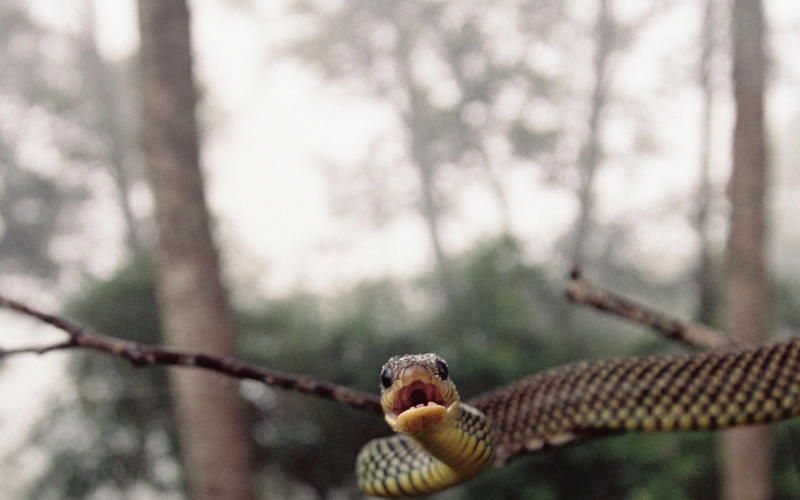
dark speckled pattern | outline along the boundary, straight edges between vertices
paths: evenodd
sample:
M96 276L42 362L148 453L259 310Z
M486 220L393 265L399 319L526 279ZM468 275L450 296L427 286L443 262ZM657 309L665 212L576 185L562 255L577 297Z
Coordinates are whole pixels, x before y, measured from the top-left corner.
M496 435L498 461L503 462L519 454L578 439L626 431L658 431L714 429L780 420L800 414L800 338L787 342L738 351L690 354L681 356L629 358L582 362L539 373L468 401L491 420Z

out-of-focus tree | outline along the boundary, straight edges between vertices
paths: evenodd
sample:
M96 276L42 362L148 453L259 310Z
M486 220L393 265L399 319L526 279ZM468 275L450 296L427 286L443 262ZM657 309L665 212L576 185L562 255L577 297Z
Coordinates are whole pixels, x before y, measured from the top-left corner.
M136 492L150 492L156 498L161 494L175 494L183 490L182 470L177 458L174 420L165 370L141 370L113 358L77 352L69 361L67 378L58 396L53 398L47 412L35 423L29 441L12 456L24 458L32 447L46 457L46 466L26 490L26 498L33 500L48 498L80 499L85 498L129 498ZM98 331L113 332L117 337L150 344L159 342L152 264L149 259L138 258L107 279L91 285L67 305L66 314L86 327Z
M529 2L486 2L450 3L396 0L378 3L364 0L343 3L332 9L316 2L299 1L294 8L313 22L313 34L297 43L291 52L321 67L326 77L351 83L360 93L377 98L396 112L405 144L403 153L380 149L381 141L356 176L382 179L380 194L380 211L385 217L399 210L385 202L400 197L385 176L398 177L393 167L411 166L417 173L419 194L410 197L426 223L442 287L450 306L458 301L458 285L454 280L442 233L442 221L453 198L442 179L447 172L470 170L486 176L505 212L504 219L509 220L502 187L494 170L499 161L524 160L551 163L560 126L556 100L547 98L559 89L555 78L536 66L541 55L552 54L552 47L542 42L556 33L563 2L544 0ZM363 175L377 169L382 175Z
M753 343L764 342L771 330L771 321L769 281L765 265L766 201L768 160L764 123L764 102L767 62L764 46L765 22L761 0L734 0L731 21L731 38L733 45L733 81L736 106L736 120L733 139L733 168L728 187L728 194L731 206L730 231L726 248L723 323L729 333ZM722 476L721 491L723 500L765 500L772 497L772 489L770 484L771 434L768 426L727 431L722 435L721 448Z
M157 303L165 343L190 349L231 356L236 354L236 326L221 279L218 254L213 242L200 167L198 129L195 113L197 97L193 74L189 9L186 1L139 0L140 56L140 96L142 107L142 140L150 186L154 199L157 231L156 258ZM226 499L231 500L251 500L255 498L255 477L252 462L252 444L237 381L201 371L172 371L171 376L182 459L186 472L189 498L196 500Z
M131 203L131 190L134 183L142 177L138 159L140 153L136 125L139 120L135 95L135 61L132 57L116 62L109 62L103 58L98 48L95 27L94 3L90 0L85 0L82 16L82 26L77 41L79 53L79 68L84 76L84 86L83 98L88 108L87 120L93 134L99 140L96 155L112 178L125 225L125 245L134 255L144 251L138 221Z
M696 316L698 321L705 324L715 324L717 293L712 267L713 252L709 232L712 206L716 197L710 174L711 165L712 123L715 88L714 62L718 47L719 6L717 0L706 0L705 5L701 37L701 56L698 71L698 79L702 92L702 115L700 149L700 171L693 217L693 225L698 234L699 244L699 253L694 278L699 298Z
M24 4L11 1L0 3L0 112L0 267L6 273L19 273L46 279L56 279L59 269L51 248L55 239L76 229L73 218L69 216L86 196L85 186L76 178L86 154L85 137L75 125L81 106L79 87L80 78L72 64L75 46L63 35L39 26L26 11Z
M592 3L594 15L590 25L583 29L582 38L584 45L563 55L567 59L575 57L575 51L590 47L591 57L580 70L572 70L576 74L585 72L591 84L575 92L572 100L581 104L579 114L583 122L565 132L577 139L576 152L567 163L562 162L561 170L568 172L570 180L564 183L575 193L578 211L574 224L563 236L560 249L569 264L578 264L581 268L604 267L610 276L616 275L620 264L630 267L631 263L614 262L624 250L631 223L625 220L598 222L596 181L601 171L610 166L622 167L634 160L635 170L642 169L642 162L659 149L659 142L654 136L654 126L646 111L650 104L649 99L633 96L634 92L618 83L618 68L638 40L638 36L674 4L668 0L643 2L637 14L620 15L627 10L614 0L599 0ZM631 144L626 150L609 151L607 129L621 126L631 131Z
M126 248L135 251L140 247L136 220L129 198L131 185L142 176L135 167L138 149L135 138L135 121L131 59L113 62L103 59L96 46L92 3L86 0L74 8L81 26L74 31L39 25L31 16L28 3L12 0L0 4L0 53L2 57L0 80L0 188L0 264L4 271L51 279L67 269L83 271L88 257L76 247L81 244L72 235L85 228L89 206L98 199L99 189L110 175L119 196L117 204L126 226Z
M595 49L593 71L594 82L590 102L590 110L588 122L588 130L578 158L578 172L580 180L577 191L580 208L573 237L574 244L571 254L571 260L575 265L585 266L585 244L591 230L594 204L594 181L597 170L602 160L601 134L603 113L607 102L612 74L609 60L618 47L620 35L619 29L611 11L609 0L600 0L594 32Z
M613 73L610 58L619 48L621 37L620 28L614 18L608 0L599 0L593 35L594 55L592 69L594 81L589 101L589 111L586 134L577 157L576 171L579 181L575 190L579 208L574 230L564 236L573 243L568 258L571 264L581 267L588 267L586 256L587 241L594 232L595 182L596 174L603 160L603 151L601 140L604 114L609 95ZM582 356L586 351L577 336L573 313L564 315L561 326L565 340L577 356Z
M562 300L559 283L549 278L547 270L527 263L522 245L507 237L482 243L451 260L469 305L461 337L443 337L440 331L451 327L448 313L425 306L437 295L432 274L405 280L365 281L331 298L299 293L266 302L239 315L241 358L270 367L304 373L375 392L381 363L398 352L438 351L447 358L463 399L568 360L559 340L549 335L569 306ZM144 491L175 496L183 487L166 373L158 368L135 369L128 364L105 356L74 354L72 375L78 383L74 395L62 394L47 417L36 426L36 449L54 456L28 498L88 498L125 498ZM687 435L630 435L523 459L503 469L490 470L453 495L462 498L575 498L588 499L642 497L660 499L717 497L713 432ZM252 383L243 386L254 428L257 468L265 489L275 498L312 493L315 499L354 491L353 460L365 441L391 432L381 418ZM153 272L148 261L136 261L105 281L92 285L69 305L68 316L94 329L143 342L158 342ZM779 313L789 327L800 325L795 289L783 285ZM788 500L796 490L790 452L779 455L781 474L777 479ZM584 336L607 356L623 354L596 341L608 328L622 325L597 322ZM633 353L652 352L645 336Z
M157 331L148 322L153 314L142 314L153 307L149 266L143 265L136 220L128 196L132 183L142 177L134 168L136 157L133 66L131 58L110 63L98 52L91 1L73 6L80 26L74 31L39 25L28 12L26 2L0 2L0 50L4 54L0 66L0 120L15 119L14 127L3 123L0 141L3 192L0 203L10 218L3 217L0 243L4 273L25 271L26 275L56 279L65 269L83 269L88 255L79 255L74 263L53 254L52 247L73 247L74 234L87 228L81 221L98 187L110 176L120 196L118 202L127 234L125 246L135 261L107 282L91 284L89 293L67 305L68 313L93 328L118 332L120 336L150 343L158 341ZM176 491L180 486L180 467L173 458L170 412L163 373L145 373L89 356L76 356L67 366L68 373L62 395L34 429L27 445L49 457L40 475L26 492L29 498L85 498L112 491L123 495L143 487L161 491ZM123 311L111 312L120 304L127 304ZM69 246L58 240L66 235Z

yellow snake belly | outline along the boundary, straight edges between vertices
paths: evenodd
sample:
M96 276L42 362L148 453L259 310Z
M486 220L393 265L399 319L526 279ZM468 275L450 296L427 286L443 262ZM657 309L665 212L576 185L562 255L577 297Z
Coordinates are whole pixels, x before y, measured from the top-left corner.
M382 496L412 496L434 492L464 481L479 473L493 458L499 465L524 453L579 440L627 431L691 431L770 422L800 415L800 338L786 342L736 351L586 361L560 367L536 374L467 401L447 430L442 430L432 443L404 434L371 441L362 449L357 462L359 485L365 493ZM414 355L410 359L433 355Z
M456 424L435 436L421 442L402 434L370 441L359 453L356 469L360 489L367 494L385 497L407 497L432 493L467 480L481 472L494 458L494 440L490 423L480 412L462 403Z

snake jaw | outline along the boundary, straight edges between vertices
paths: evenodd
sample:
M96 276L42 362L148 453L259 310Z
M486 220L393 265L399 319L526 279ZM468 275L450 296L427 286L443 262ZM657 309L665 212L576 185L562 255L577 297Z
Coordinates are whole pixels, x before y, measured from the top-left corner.
M444 429L458 411L458 395L452 382L449 378L445 361L433 354L423 354L391 358L383 367L381 375L382 396L381 401L387 423L397 432L419 436Z
M439 405L444 407L448 406L444 400L440 388L436 385L432 383L419 380L415 380L398 389L395 395L394 403L390 414L395 418L407 411L428 406L432 404Z
M386 421L395 431L416 434L421 432L442 421L452 403L446 402L438 385L421 380L413 380L413 381L397 389L391 411L385 415Z
M402 435L374 440L363 447L356 462L360 488L365 494L389 497L401 497L429 494L468 480L486 467L493 459L495 442L490 421L479 411L466 404L461 404L455 385L449 376L449 369L442 357L430 353L392 357L382 368L380 377L381 403L386 421L392 429Z

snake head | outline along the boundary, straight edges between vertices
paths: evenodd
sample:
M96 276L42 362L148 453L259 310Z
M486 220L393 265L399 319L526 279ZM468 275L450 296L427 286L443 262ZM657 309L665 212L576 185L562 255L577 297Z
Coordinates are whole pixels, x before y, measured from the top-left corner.
M453 415L458 408L459 397L454 384L449 378L449 370L444 360L435 354L418 354L392 357L384 366L381 373L381 400L387 423L396 431L412 434L419 434L435 430L439 424Z

